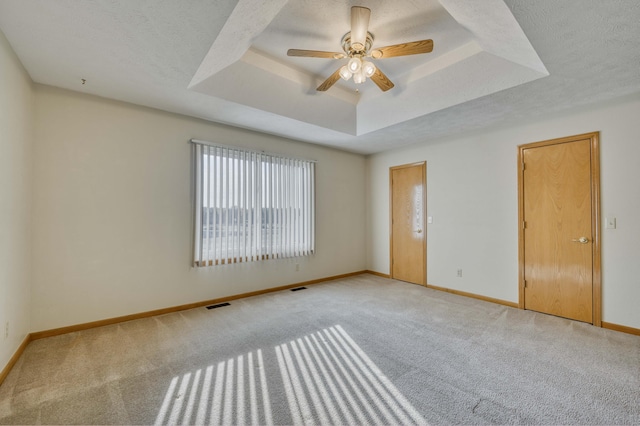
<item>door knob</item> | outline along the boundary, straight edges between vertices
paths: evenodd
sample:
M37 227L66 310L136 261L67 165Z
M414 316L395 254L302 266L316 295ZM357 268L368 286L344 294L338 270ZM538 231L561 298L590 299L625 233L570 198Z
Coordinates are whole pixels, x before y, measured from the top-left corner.
M572 239L572 242L578 242L582 244L585 244L589 242L589 239L586 237L581 237L577 239Z
M422 229L419 229L414 232L418 233L422 233Z

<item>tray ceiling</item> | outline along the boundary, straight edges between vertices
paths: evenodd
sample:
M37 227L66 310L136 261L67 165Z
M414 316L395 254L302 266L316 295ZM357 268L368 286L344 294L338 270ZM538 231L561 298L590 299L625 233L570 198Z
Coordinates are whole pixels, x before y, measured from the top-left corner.
M504 0L392 0L333 1L287 0L200 0L187 3L171 0L140 1L110 0L3 0L0 4L0 27L35 82L74 90L300 140L366 154L572 107L640 91L640 54L636 46L639 35L640 2L622 0L614 3L591 0L542 1ZM340 51L340 39L348 30L351 5L368 6L372 11L369 30L373 33L375 47L429 38L435 42L433 53L375 61L397 86L383 93L370 80L360 85L341 81L327 92L317 93L314 88L346 61L285 56L288 48Z

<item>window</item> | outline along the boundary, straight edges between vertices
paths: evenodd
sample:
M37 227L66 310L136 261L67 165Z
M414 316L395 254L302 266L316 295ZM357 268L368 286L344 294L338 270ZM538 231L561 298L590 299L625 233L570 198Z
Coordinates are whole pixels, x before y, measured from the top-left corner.
M315 162L243 149L216 145L193 140L195 148L195 182L196 192L194 265L204 266L311 255L315 248L315 207L314 184Z

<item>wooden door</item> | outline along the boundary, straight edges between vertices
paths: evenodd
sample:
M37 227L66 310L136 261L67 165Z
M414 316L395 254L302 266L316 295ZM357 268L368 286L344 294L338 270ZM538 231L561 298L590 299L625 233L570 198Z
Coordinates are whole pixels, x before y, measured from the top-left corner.
M599 295L594 290L594 267L599 267L596 257L597 222L598 186L594 174L597 169L597 134L591 134L527 145L520 148L521 178L521 279L521 302L524 308L589 323L599 322Z
M426 198L426 163L424 162L390 168L391 218L391 277L395 279L422 285L426 285L426 235L425 220Z

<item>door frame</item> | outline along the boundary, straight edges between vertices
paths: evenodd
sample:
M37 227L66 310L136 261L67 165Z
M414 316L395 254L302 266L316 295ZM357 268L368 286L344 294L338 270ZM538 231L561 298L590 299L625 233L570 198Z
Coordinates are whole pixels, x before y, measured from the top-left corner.
M423 171L422 176L423 189L422 204L423 213L422 222L424 233L423 243L424 261L423 268L424 286L428 287L427 274L427 243L426 212L427 182L426 177L427 165L426 161L422 161L391 167L389 169L389 251L389 256L390 278L394 280L393 269L393 186L392 181L393 175L393 171L406 168L421 166Z
M525 271L524 246L524 170L523 157L526 149L573 142L588 139L590 143L591 159L591 193L592 237L593 241L592 248L592 325L602 327L601 315L602 307L601 268L600 215L600 170L599 147L599 131L526 144L518 146L518 231L519 295L519 309L525 309L525 301L524 275Z

